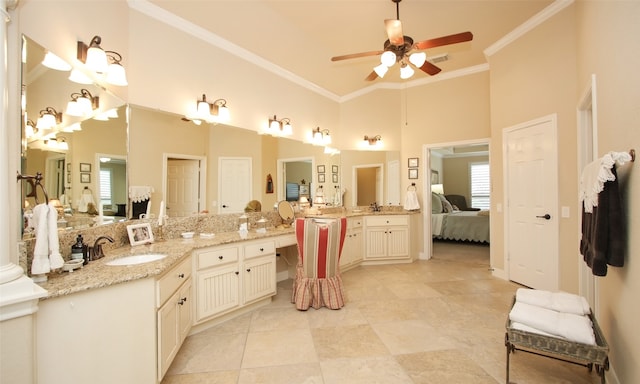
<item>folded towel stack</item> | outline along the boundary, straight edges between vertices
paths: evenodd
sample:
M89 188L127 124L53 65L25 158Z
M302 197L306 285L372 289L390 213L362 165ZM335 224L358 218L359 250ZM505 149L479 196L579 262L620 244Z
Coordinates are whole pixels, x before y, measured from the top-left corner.
M576 342L591 345L596 345L595 336L592 323L589 317L590 309L584 297L562 292L552 292L521 288L516 291L516 301L509 315L512 328L543 335L562 338Z

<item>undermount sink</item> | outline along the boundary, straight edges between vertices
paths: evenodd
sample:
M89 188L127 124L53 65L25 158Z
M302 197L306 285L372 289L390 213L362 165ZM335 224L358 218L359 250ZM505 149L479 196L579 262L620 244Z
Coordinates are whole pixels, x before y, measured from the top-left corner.
M123 257L110 261L104 264L111 266L121 266L134 265L146 263L160 260L168 256L164 254L142 254L140 255L135 255Z

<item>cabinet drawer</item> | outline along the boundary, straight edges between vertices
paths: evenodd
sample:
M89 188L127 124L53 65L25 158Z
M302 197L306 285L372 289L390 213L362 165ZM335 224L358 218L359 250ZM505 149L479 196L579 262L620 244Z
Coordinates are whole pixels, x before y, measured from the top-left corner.
M157 306L159 307L179 288L181 284L188 280L191 275L192 266L191 263L191 257L189 256L177 266L173 268L165 275L158 280L157 285Z
M197 268L202 269L214 266L226 264L232 262L238 261L239 249L238 247L230 247L226 248L218 248L206 250L197 251Z
M366 222L367 226L379 226L400 225L408 225L408 216L374 216L372 217L367 217Z
M361 228L363 224L363 218L359 217L360 218L351 218L347 220L347 229Z
M289 246L298 244L297 243L297 242L295 234L292 234L288 235L283 235L276 239L276 248L283 248Z
M270 240L271 241L258 242L246 245L245 244L244 251L244 257L247 258L257 257L276 253L275 252L275 245L274 241Z

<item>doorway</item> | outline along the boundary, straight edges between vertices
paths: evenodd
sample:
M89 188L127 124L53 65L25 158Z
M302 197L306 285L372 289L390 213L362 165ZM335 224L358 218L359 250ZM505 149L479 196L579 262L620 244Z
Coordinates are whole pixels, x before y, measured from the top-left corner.
M383 205L383 183L384 177L383 164L365 164L353 166L353 206L368 206L374 202L379 206Z
M206 157L177 154L169 154L165 153L163 156L163 195L166 202L167 216L172 217L180 217L192 215L206 209L204 202L206 179Z
M444 195L452 194L465 196L469 206L471 206L471 183L470 172L466 164L481 161L490 162L489 138L482 139L430 144L423 146L423 157L426 163L420 178L422 182L423 210L423 235L424 241L423 245L424 253L420 255L420 259L430 259L435 256L434 251L434 228L432 228L432 202L431 198L432 184L439 184ZM457 244L453 242L447 246L448 251ZM490 248L490 242L485 247Z

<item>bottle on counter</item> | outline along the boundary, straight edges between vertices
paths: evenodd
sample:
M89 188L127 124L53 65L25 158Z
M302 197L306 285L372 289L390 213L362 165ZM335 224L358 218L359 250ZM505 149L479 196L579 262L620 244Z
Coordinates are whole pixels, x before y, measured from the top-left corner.
M76 242L71 248L71 258L72 260L81 259L85 259L86 262L85 253L85 249L86 247L84 243L83 244L83 239L82 235L78 235L76 241Z

